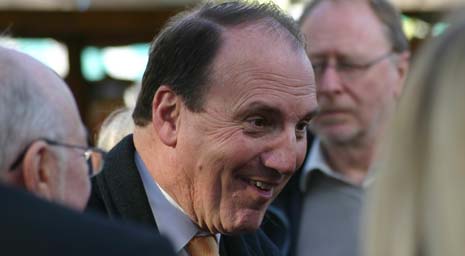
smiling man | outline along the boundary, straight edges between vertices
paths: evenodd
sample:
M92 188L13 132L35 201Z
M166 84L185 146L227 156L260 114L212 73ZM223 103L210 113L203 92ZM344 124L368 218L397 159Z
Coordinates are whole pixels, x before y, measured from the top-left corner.
M153 42L139 97L133 115L136 126L133 136L128 136L109 153L107 171L96 177L90 207L112 216L135 220L152 226L172 239L179 255L276 255L277 250L258 228L269 205L303 161L307 145L306 132L308 124L317 108L316 93L312 69L295 23L272 4L253 4L241 2L230 2L221 4L208 4L174 18ZM209 241L211 251L197 254L194 248L199 240Z

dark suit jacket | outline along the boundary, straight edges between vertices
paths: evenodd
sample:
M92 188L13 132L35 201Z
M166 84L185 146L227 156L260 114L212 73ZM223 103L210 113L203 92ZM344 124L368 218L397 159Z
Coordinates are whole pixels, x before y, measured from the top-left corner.
M148 201L143 185L142 181L134 161L134 156L135 150L132 135L126 137L110 151L106 158L104 170L92 180L92 193L88 208L98 211L112 218L120 218L138 222L152 227L158 230L157 226ZM260 255L267 256L280 254L276 247L262 231L259 230L255 233L233 236L223 235L220 244L220 254L234 256Z
M0 212L0 254L20 256L32 255L39 256L80 256L125 255L175 255L168 241L146 230L114 223L96 216L78 213L60 206L49 203L25 192L9 187L0 186L0 200L3 206Z
M291 256L295 254L297 240L300 225L303 196L299 188L300 177L302 172L301 166L294 174L281 192L268 209L264 218L262 225L262 229L267 235L278 247L283 255ZM313 134L307 133L307 149L305 162L308 157L309 151L313 142L314 138Z

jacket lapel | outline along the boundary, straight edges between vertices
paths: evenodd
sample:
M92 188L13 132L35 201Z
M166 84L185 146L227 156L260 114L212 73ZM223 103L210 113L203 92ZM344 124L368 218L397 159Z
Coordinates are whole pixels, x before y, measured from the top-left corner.
M243 236L232 236L222 235L220 245L220 255L223 256L231 256L235 255L248 256L252 256L259 255L255 253L249 248L248 247L246 241L242 240Z
M157 228L153 214L148 201L142 181L134 160L135 149L132 135L128 135L113 149L108 154L106 160L106 165L102 174L97 179L97 183L99 183L99 187L104 188L106 193L101 193L110 197L103 201L111 202L113 207L108 207L110 216L115 215L123 219L128 219L145 225L149 225Z

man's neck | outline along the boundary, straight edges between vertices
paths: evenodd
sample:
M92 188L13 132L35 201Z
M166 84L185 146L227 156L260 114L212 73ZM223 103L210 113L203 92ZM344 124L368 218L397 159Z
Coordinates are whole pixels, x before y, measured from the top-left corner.
M172 175L176 167L175 159L173 156L173 148L163 146L163 143L153 133L152 129L149 127L135 127L133 136L135 147L150 175L156 181L157 185L165 191L183 211L186 214L197 223L194 219L193 209L190 191L190 183L185 179L181 179Z
M161 145L161 143L153 133L150 127L137 127L136 125L133 135L134 143L136 150L143 162L148 172L151 176L165 191L169 191L171 189L166 187L170 187L172 181L167 178L171 177L169 174L174 167L169 161L167 161L168 157L159 157L165 154L161 150L162 146L152 146L156 144ZM164 168L160 168L161 165ZM147 143L149 141L152 143Z
M335 171L341 174L354 184L361 185L364 181L367 175L375 154L376 148L376 144L373 140L372 142L358 143L337 144L325 143L323 141L321 145L323 154L329 166Z

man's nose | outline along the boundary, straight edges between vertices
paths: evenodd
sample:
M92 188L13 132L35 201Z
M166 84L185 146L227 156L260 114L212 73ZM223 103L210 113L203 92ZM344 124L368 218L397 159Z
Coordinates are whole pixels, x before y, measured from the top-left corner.
M329 64L325 66L325 67L318 76L316 80L317 90L318 93L324 95L329 95L338 94L343 91L342 90L342 82L341 77L337 70L337 67L334 62L333 64Z
M297 167L297 163L299 160L299 155L305 154L300 150L305 150L304 146L299 147L299 143L296 139L296 135L294 130L291 132L283 133L280 137L270 142L271 144L269 149L261 155L261 160L263 164L267 167L275 170L284 175L292 175L295 171Z

